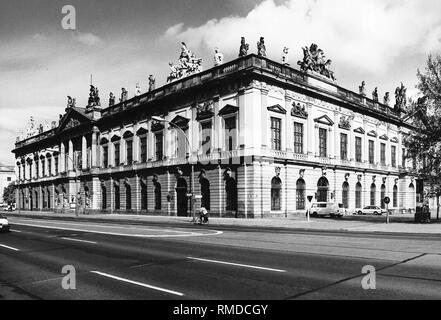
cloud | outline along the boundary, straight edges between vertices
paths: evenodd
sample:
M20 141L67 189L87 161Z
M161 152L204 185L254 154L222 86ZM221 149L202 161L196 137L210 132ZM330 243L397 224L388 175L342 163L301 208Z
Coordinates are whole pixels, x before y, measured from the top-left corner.
M72 36L74 40L84 45L89 46L98 46L103 44L104 42L102 39L92 33L85 33L76 31L72 33Z
M414 1L410 0L334 0L288 0L283 2L267 0L254 7L245 17L227 17L211 20L200 26L186 28L181 24L169 28L163 37L179 41L185 41L196 50L205 50L218 47L226 54L236 58L241 36L245 36L250 44L250 51L256 52L256 44L260 36L264 36L269 57L275 60L281 60L283 46L290 47L290 61L293 66L302 56L301 47L315 43L324 50L326 55L333 60L333 69L355 70L369 74L385 74L390 72L389 68L403 55L409 54L409 51L416 54L425 53L429 48L433 49L440 48L441 26L441 1L437 0Z

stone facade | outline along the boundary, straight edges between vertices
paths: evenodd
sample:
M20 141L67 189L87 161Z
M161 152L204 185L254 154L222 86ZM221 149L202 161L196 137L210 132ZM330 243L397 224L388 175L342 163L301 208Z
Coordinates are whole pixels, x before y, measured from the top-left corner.
M190 194L200 195L198 204L209 208L211 216L258 218L303 215L310 203L307 199L342 203L352 212L371 204L380 206L385 195L393 199L389 207L396 211L415 210L415 177L410 161L404 158L403 138L412 127L402 121L400 112L378 102L337 86L334 82L315 74L301 72L263 57L251 54L195 75L179 80L104 109L69 107L56 128L15 144L18 180L17 207L30 210L72 210L76 208L87 212L122 213L180 216L191 216Z

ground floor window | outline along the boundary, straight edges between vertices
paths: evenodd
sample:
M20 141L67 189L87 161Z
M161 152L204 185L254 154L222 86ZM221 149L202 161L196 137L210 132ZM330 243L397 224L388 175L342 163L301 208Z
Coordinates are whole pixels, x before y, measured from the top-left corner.
M207 209L208 210L210 210L210 184L208 180L209 179L203 178L200 179L201 191L202 198L201 201L201 206Z
M376 204L376 185L374 184L372 184L370 190L370 205L373 206Z
M346 182L344 182L342 186L342 203L345 209L349 208L349 184Z
M147 210L147 187L145 183L141 183L141 210Z
M276 177L274 177L271 182L271 210L281 210L281 195L282 183L280 178Z
M155 210L161 210L161 184L159 182L155 182L154 186L155 202Z
M328 180L324 177L323 177L319 179L317 186L318 187L317 192L317 202L327 202L328 200L329 184Z
M393 189L393 207L397 208L398 206L398 188L396 184Z
M383 184L381 187L381 208L383 208L383 210L386 206L385 202L384 204L384 199L386 196L386 186Z
M306 189L306 184L304 180L303 179L299 179L296 184L296 209L299 210L303 210L307 207L305 205Z
M236 181L234 178L230 177L226 179L226 210L233 211L237 210L237 186Z
M356 208L362 208L362 187L361 183L357 183L356 185L355 196Z
M107 209L107 191L105 186L103 186L101 187L102 203L102 209L105 210Z
M131 202L131 188L129 184L127 184L125 185L126 195L126 210L130 210L132 209Z
M120 208L120 188L119 186L115 186L114 189L115 206L115 210L119 210Z

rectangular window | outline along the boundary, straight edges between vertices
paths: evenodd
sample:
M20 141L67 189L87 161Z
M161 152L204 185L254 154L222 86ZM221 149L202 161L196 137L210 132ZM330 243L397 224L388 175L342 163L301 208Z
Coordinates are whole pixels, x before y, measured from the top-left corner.
M55 175L58 175L59 171L59 158L57 157L54 158L55 171Z
M52 158L48 158L48 175L51 176L52 174Z
M38 178L40 170L39 172L39 164L38 160L36 161L35 162L35 173L37 178Z
M211 148L212 140L211 142L212 130L212 123L213 122L209 121L201 124L201 144L202 154L207 155L211 154Z
M275 150L281 150L281 119L271 117L271 135L272 149Z
M140 140L140 159L141 163L146 163L147 161L147 138L145 137L141 137Z
M46 175L45 164L45 160L43 159L41 160L42 176L45 177Z
M348 138L347 134L342 133L340 134L341 138L340 151L340 155L342 160L347 160L348 156L347 149L348 142Z
M375 162L375 145L373 140L369 140L369 162L370 164L374 164Z
M225 145L226 151L231 151L235 149L236 147L237 136L236 131L236 117L232 117L225 119L225 138L226 136Z
M294 153L301 154L303 154L303 136L304 132L303 125L304 124L295 122L294 125Z
M381 143L380 148L380 157L381 165L385 166L386 164L386 145L383 143Z
M127 165L131 165L133 162L133 140L126 140L126 155Z
M156 160L158 161L163 160L163 133L161 132L155 134L155 148Z
M119 166L120 164L120 145L119 143L115 143L114 146L114 162L115 166Z
M406 151L403 147L402 152L402 167L405 168L406 166Z
M319 156L322 157L326 157L328 156L327 151L327 130L322 128L319 128Z
M392 167L396 167L396 146L392 146L391 149L391 161Z
M108 167L108 146L106 145L107 146L103 146L103 167L106 168Z
M356 137L355 144L355 157L356 162L362 163L362 138L360 137Z

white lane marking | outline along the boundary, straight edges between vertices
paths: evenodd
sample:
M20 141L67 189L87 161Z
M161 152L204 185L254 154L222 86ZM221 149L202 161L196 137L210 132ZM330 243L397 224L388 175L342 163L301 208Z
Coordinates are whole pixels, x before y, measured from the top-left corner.
M16 230L11 230L11 232L16 233L22 233L22 231Z
M102 276L105 277L125 282L143 287L167 293L179 296L184 296L184 294L182 293L166 289L150 285L138 282L123 278L108 274L97 271L91 271L91 273L97 274Z
M55 222L49 221L45 221L41 223L59 225L75 226L90 227L100 228L115 229L141 230L157 231L161 232L166 231L176 233L190 233L187 231L176 230L170 229L160 229L136 227L132 226L130 227L122 225L118 226L112 225L108 225L88 224L84 223L64 222L59 221ZM19 225L21 224L19 223L14 223Z
M21 251L19 249L15 248L5 245L0 244L0 248L1 247L11 250L16 251Z
M207 262L221 264L230 265L234 266L250 268L254 269L265 270L270 271L283 273L287 271L286 270L276 269L263 267L257 266L249 265L234 263L227 262L214 260L205 259L190 257L186 257L189 259L203 262Z
M63 237L61 239L70 241L81 242L92 244L97 244L97 242L83 240L71 238Z
M33 224L19 223L14 223L17 225L48 229L59 230L75 231L80 232L84 232L97 234L101 234L119 236L133 237L140 238L165 238L188 237L192 237L213 236L223 234L223 231L207 230L213 233L203 233L197 234L189 232L187 234L173 235L151 235L129 234L119 233L99 231L94 230L82 229L71 228L67 228L52 226L37 225Z

